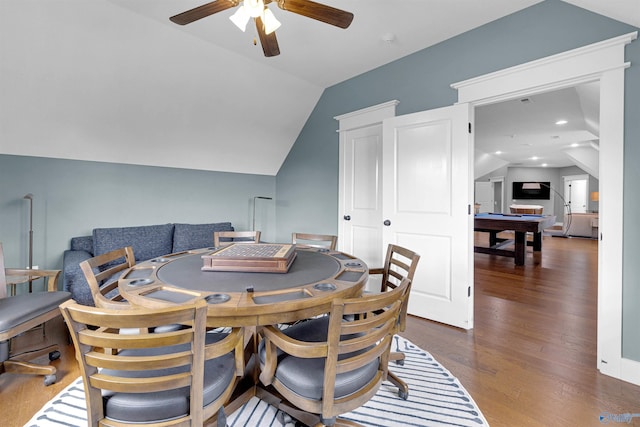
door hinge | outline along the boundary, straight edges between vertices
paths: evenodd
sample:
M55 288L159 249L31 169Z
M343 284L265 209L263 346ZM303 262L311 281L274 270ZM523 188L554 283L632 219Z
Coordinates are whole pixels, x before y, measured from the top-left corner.
M472 287L468 286L468 297L472 296L471 295L471 288Z
M468 133L471 134L472 132L472 125L470 121L468 124Z
M468 208L468 215L471 215L471 206L469 203Z

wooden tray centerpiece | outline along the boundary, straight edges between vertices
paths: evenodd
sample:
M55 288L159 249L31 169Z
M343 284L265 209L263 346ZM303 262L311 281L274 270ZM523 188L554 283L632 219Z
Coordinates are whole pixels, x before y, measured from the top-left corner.
M244 243L233 243L202 257L203 261L202 271L222 271L245 272L262 272L287 273L296 256L295 245L291 244Z

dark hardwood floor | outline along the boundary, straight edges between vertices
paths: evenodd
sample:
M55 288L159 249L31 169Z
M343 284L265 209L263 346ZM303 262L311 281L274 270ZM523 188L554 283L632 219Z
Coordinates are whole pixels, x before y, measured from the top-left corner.
M552 237L543 238L543 251L538 264L534 264L533 255L529 247L525 266L514 266L513 259L475 253L475 328L467 331L411 317L403 335L430 353L459 379L477 403L491 426L602 426L599 416L606 412L611 414L640 413L640 387L601 374L596 370L597 288L597 241L588 239ZM640 426L640 416L628 424Z
M513 259L480 254L475 254L475 329L467 331L410 316L404 336L428 351L457 377L474 398L491 426L602 426L598 416L605 412L613 414L640 413L640 387L599 374L596 367L597 241L575 238L544 237L542 256L535 265L530 248L524 266L514 267ZM64 346L62 359L53 363L58 369L58 383L44 388L41 377L0 375L0 412L3 426L23 426L39 408L79 375L71 346ZM66 338L61 321L48 326L48 333L63 343ZM639 416L626 425L640 426ZM26 342L30 337L19 337Z

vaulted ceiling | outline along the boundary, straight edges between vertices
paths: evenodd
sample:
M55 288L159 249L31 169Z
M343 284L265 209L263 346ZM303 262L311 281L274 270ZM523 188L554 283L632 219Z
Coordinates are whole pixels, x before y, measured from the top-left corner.
M244 34L227 19L235 10L231 9L182 27L169 21L168 17L207 2L198 0L1 0L0 11L0 153L259 174L275 175L325 88L539 2L541 0L366 0L327 0L321 2L354 13L353 24L344 30L269 6L283 25L277 32L281 55L266 59L259 44L254 46L255 29L250 28ZM565 0L570 3L640 27L640 2L636 0Z

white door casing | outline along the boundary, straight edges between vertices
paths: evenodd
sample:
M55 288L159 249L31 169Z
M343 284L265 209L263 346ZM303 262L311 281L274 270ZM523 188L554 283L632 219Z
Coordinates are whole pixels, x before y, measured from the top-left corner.
M473 251L469 250L472 246L473 217L472 213L473 195L469 161L473 158L469 134L470 115L468 105L458 105L385 119L383 123L383 245L394 244L409 248L422 256L414 277L408 310L410 314L467 329L473 328L473 299L470 293L470 285L473 281Z
M494 203L494 207L493 212L497 212L501 213L505 212L505 208L504 203L505 205L504 184L504 176L497 177L493 177L489 179L492 184L494 189L494 197L493 195Z
M622 358L622 271L624 155L624 70L631 65L625 59L625 46L637 38L637 31L628 34L461 82L455 83L450 86L458 91L458 102L479 106L594 81L600 82L600 133L599 216L600 236L598 255L598 290L597 367L602 373L640 385L640 362Z
M623 197L624 135L624 70L631 65L624 60L624 47L637 38L637 31L625 35L464 81L452 84L451 87L458 91L458 103L468 103L474 107L595 81L600 82L600 199L599 203L600 237L598 255L598 322L597 367L602 373L640 385L640 362L622 358L622 253L623 231L622 227ZM469 240L469 255L473 257L472 231ZM358 121L354 118L345 117L346 129L350 121ZM469 170L473 172L473 162L469 161ZM473 296L473 282L468 289ZM343 208L341 196L340 203L341 213ZM469 187L471 189L471 172Z

